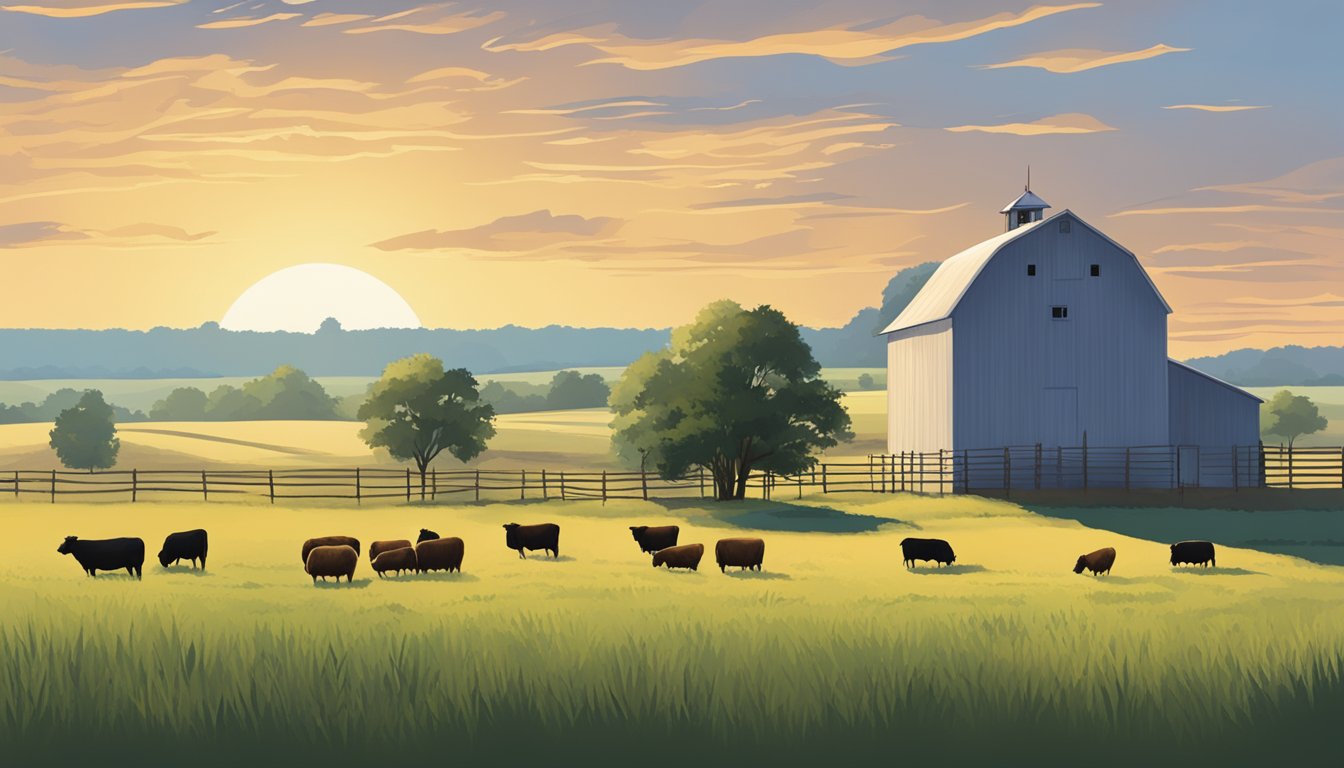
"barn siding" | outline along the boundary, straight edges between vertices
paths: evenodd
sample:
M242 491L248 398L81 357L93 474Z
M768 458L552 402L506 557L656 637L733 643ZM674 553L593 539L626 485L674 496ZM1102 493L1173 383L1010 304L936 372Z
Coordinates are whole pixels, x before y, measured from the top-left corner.
M1227 487L1234 484L1232 466L1237 466L1236 486L1258 484L1258 455L1253 447L1259 443L1260 400L1248 393L1213 379L1171 360L1169 364L1169 416L1171 441L1183 448L1182 482L1187 485Z
M894 453L902 451L934 451L950 448L953 443L953 418L952 409L953 377L952 367L953 335L951 319L888 334L888 451Z
M1090 446L1160 445L1168 443L1166 307L1133 257L1068 214L1061 214L1005 245L985 266L954 310L954 448L978 448L1032 444L1080 446L1085 431ZM1051 307L1068 306L1068 320L1052 320ZM1100 277L1090 277L1090 264L1100 264ZM1060 221L1071 221L1069 234L1061 233ZM1036 264L1036 277L1027 276L1027 264Z

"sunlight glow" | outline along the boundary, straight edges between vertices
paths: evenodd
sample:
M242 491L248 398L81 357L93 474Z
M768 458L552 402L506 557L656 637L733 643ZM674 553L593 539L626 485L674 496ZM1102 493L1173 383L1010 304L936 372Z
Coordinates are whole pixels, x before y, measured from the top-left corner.
M346 331L379 328L419 328L422 324L411 306L391 287L369 274L347 266L320 263L294 266L275 272L251 286L233 303L220 322L224 329L239 331L266 331L315 332L325 318L335 317Z

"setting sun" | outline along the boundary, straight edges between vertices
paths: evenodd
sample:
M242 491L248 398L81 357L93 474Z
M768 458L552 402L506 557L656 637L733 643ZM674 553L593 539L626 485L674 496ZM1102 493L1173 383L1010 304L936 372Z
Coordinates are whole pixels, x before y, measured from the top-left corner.
M336 318L344 329L357 330L380 328L419 328L421 323L416 313L400 295L385 283L366 273L347 266L320 263L294 266L269 275L246 290L229 308L220 323L224 329L240 331L271 331L314 332L326 318Z

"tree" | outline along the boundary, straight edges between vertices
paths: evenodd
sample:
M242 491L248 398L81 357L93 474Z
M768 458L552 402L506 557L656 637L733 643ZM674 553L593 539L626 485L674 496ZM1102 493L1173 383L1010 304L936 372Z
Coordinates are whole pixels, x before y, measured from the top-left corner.
M165 399L155 402L150 411L150 418L157 421L200 421L205 419L208 397L202 390L192 387L175 388Z
M50 446L55 450L62 465L72 469L85 469L90 470L110 468L115 464L120 445L116 432L113 409L104 400L100 390L86 390L76 405L61 412L55 419L54 427L50 432Z
M877 389L876 383L874 377L869 373L861 373L857 380L858 387L860 391L869 391Z
M260 406L254 418L274 420L330 420L338 418L336 399L329 396L321 384L313 380L303 371L288 365L282 365L269 375L244 383L242 393L256 399Z
M820 367L794 324L768 305L748 311L731 301L719 301L703 309L691 324L674 330L668 348L646 354L629 366L611 394L616 453L631 466L644 460L651 461L665 480L683 476L693 467L703 467L713 475L716 499L744 499L748 480L753 469L792 475L815 466L814 452L850 439L850 418L840 403L841 392L819 378Z
M553 410L561 410L602 407L607 404L611 390L600 374L582 375L576 371L560 371L553 378L546 399L547 406Z
M442 361L427 354L419 354L389 364L358 411L358 418L367 422L360 435L370 447L385 447L395 459L414 461L420 474L421 497L425 496L425 476L429 464L444 450L465 463L485 450L487 441L495 435L493 407L480 401L476 379L465 369L444 370Z
M220 385L212 391L208 397L207 418L213 421L232 421L255 420L263 404L256 398L231 385Z
M878 320L872 331L875 334L879 333L899 315L920 291L940 265L938 262L929 262L903 269L892 278L884 289L882 305L879 311Z
M1290 390L1282 390L1261 406L1261 435L1287 438L1290 449L1297 437L1314 433L1326 428L1328 421L1320 416L1317 406L1307 396L1295 396Z

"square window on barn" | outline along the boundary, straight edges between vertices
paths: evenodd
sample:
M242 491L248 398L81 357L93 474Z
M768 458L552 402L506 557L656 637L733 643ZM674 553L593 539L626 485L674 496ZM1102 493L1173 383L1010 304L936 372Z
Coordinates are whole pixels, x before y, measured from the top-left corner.
M1061 320L1068 319L1068 306L1053 306L1051 312L1052 319Z
M1071 231L1071 221L1067 218L1059 222L1059 232L1063 234L1069 234Z
M1100 273L1100 264L1092 264L1090 268L1090 273L1092 277L1099 277Z
M1036 276L1036 264L1027 264L1027 276Z

